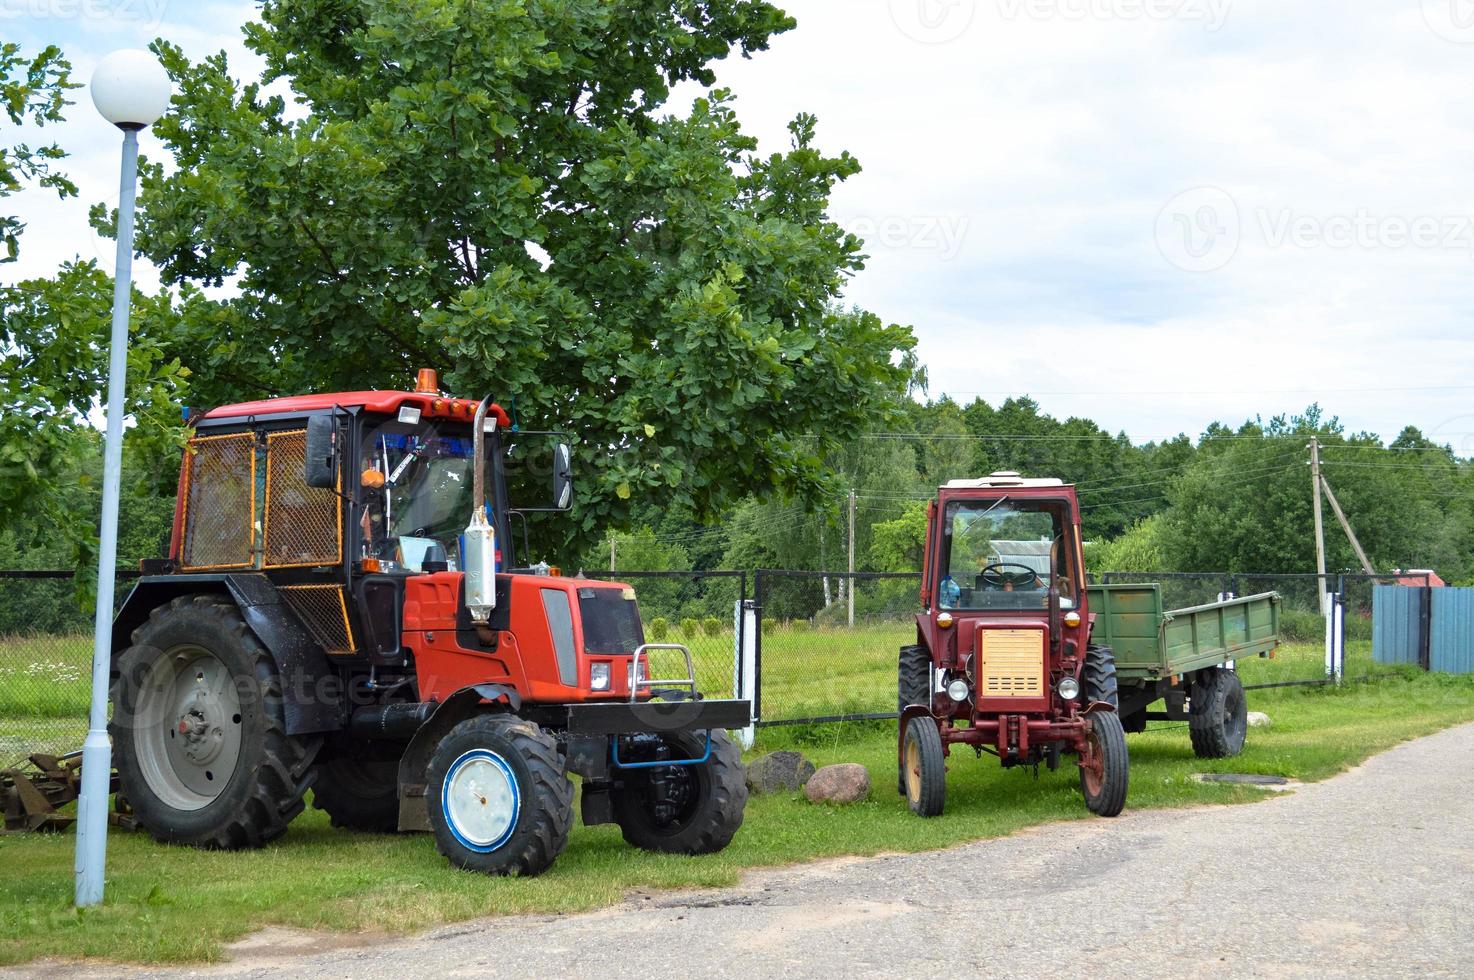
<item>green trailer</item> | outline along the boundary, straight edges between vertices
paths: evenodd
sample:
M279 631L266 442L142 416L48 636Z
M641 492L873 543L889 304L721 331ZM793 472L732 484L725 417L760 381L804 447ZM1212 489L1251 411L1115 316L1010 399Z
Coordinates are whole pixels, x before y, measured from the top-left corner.
M1243 686L1233 667L1236 660L1252 656L1271 657L1279 644L1280 595L1272 592L1165 612L1158 583L1140 584L1101 584L1088 586L1092 645L1108 647L1114 656L1121 719L1127 732L1142 732L1149 720L1188 721L1193 748L1199 757L1216 758L1236 755L1242 750L1247 730L1247 708ZM1150 710L1159 700L1165 704L1161 710Z

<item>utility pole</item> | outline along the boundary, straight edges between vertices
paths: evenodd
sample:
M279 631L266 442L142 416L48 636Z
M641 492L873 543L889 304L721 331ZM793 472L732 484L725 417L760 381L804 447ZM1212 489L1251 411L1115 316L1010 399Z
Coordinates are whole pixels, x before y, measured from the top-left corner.
M1355 552L1365 572L1369 575L1376 575L1375 571L1339 504L1328 481L1322 476L1320 482L1333 511Z
M1327 593L1324 532L1321 493L1322 478L1320 471L1319 443L1317 437L1312 437L1308 446L1311 456L1314 522L1319 598L1319 607L1324 615L1326 608L1326 597Z
M855 621L855 588L856 556L855 545L856 509L856 491L852 488L849 493L848 504L848 536L849 540L848 555L848 570L850 574L848 586L848 625L853 628Z

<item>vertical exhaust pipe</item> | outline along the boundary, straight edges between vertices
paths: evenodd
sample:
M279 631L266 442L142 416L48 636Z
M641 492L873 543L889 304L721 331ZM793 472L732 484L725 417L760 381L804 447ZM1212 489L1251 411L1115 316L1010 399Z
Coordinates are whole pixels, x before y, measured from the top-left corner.
M474 417L473 428L473 512L465 532L462 557L464 577L463 588L464 601L474 623L487 624L496 604L496 538L494 526L487 520L485 485L486 454L485 449L485 422L490 401L489 396L480 403Z

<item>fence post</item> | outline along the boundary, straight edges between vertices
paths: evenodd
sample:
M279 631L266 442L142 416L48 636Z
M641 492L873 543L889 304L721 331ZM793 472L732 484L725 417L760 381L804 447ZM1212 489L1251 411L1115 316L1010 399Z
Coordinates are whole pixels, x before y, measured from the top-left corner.
M1432 590L1430 586L1426 584L1419 588L1420 597L1419 622L1420 626L1419 647L1419 666L1426 671L1431 671L1431 635L1432 629L1431 618ZM1425 577L1425 583L1429 580Z
M763 630L760 625L765 610L767 582L763 568L754 571L754 595L755 599L754 616L757 622L753 647L752 674L752 717L754 725L762 720L762 692L763 684L762 661Z
M1328 593L1323 601L1326 610L1325 671L1327 677L1339 685L1344 673L1344 593Z
M743 749L750 749L754 743L756 712L756 671L755 666L758 626L755 601L742 598L735 603L734 658L734 690L736 698L752 702L749 725L737 732L737 738Z

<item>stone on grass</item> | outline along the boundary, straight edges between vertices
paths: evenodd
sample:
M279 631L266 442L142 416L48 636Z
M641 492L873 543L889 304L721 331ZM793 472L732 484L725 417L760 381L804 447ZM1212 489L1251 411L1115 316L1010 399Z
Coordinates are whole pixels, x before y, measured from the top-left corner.
M751 792L759 794L798 790L815 774L815 766L800 753L791 751L779 751L760 756L747 765L746 781Z
M805 785L805 793L812 803L830 803L845 804L858 802L867 798L870 792L870 780L867 768L859 764L847 763L826 766L817 770Z
M1251 727L1260 727L1267 728L1272 726L1272 722L1269 716L1262 712L1252 711L1247 713L1247 724Z

